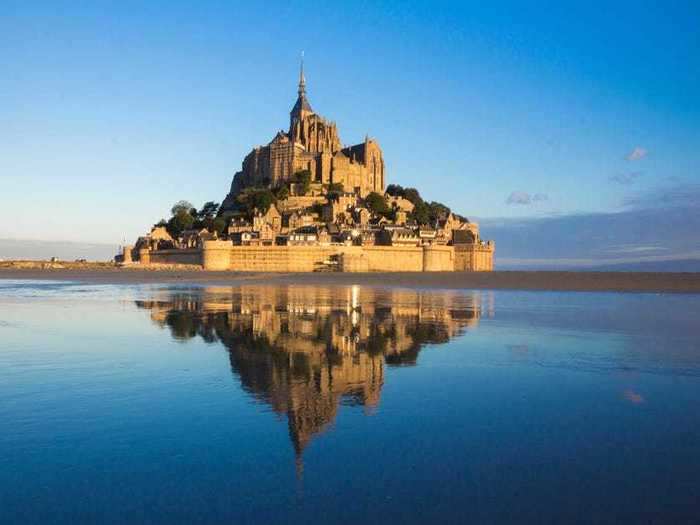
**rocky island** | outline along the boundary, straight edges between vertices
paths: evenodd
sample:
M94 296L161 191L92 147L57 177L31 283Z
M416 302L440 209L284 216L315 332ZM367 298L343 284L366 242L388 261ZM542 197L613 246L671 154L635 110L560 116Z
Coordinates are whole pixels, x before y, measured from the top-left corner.
M206 270L386 272L409 271L493 271L494 242L480 239L478 225L440 203L424 201L417 189L385 184L386 170L382 151L377 141L366 136L362 143L348 146L342 145L336 123L327 120L313 110L306 94L306 83L302 62L299 78L297 99L291 111L288 131L280 130L267 145L254 148L243 160L242 169L234 175L229 191L220 206L212 201L198 210L184 200L172 207L172 218L158 223L132 246L125 246L117 258L119 263L200 265Z

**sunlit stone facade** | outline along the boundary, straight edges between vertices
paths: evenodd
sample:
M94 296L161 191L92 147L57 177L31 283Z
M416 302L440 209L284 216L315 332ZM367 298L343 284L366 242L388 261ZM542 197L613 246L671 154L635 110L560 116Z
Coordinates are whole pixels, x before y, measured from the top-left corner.
M337 125L314 112L306 96L306 84L302 65L298 89L298 98L291 111L288 131L280 130L268 145L255 147L244 159L241 170L234 175L230 191L222 205L224 210L233 207L235 197L243 188L258 186L278 186L291 181L295 172L306 170L310 172L312 182L323 184L342 184L345 191L354 192L363 197L373 191L383 193L385 185L385 166L381 148L375 140L366 137L363 143L343 147L339 135Z

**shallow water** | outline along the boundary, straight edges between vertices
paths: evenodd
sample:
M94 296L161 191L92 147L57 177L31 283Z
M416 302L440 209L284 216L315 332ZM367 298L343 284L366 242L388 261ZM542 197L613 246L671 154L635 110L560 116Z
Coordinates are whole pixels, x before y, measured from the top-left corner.
M361 287L276 286L208 287L118 286L0 280L0 523L171 523L175 522L286 523L463 522L481 523L640 522L697 523L700 461L700 295L399 290Z

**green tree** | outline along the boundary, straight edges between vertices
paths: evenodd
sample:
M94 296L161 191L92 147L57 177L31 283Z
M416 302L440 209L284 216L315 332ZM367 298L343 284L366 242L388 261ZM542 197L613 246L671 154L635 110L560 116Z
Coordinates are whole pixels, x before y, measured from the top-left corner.
M344 187L342 183L333 183L328 185L327 190L326 197L329 202L334 201L338 201L340 197L344 192Z
M275 196L278 201L282 201L286 200L289 196L289 191L288 186L284 185L279 187L274 191Z
M371 211L376 214L382 215L386 216L391 211L388 206L384 197L380 194L376 192L371 192L364 199L366 207Z
M405 188L403 197L411 202L415 206L419 204L419 203L423 203L423 199L421 198L420 194L417 189L413 188Z
M306 195L310 189L311 177L311 172L308 170L301 170L294 173L293 178L294 181L300 185L299 193L302 195Z
M204 220L209 218L213 218L216 215L219 208L219 204L212 201L207 201L202 207L197 214L197 218L200 220Z
M266 213L275 201L275 197L270 190L263 190L254 193L252 201L253 205L253 210L256 209L262 213Z
M399 185L395 184L389 184L386 189L386 193L392 196L399 197L404 197L405 193L405 191L403 187Z
M169 234L175 238L179 237L184 230L189 229L193 226L195 220L189 212L181 209L167 222L166 228Z
M270 207L276 200L274 195L270 189L257 187L255 188L248 188L238 195L237 200L240 207L245 211L248 216L252 216L256 209L262 213L266 213Z
M188 213L193 209L193 205L188 201L184 200L180 200L173 205L171 209L171 215L174 216L178 214L178 212L184 211Z
M420 225L427 225L430 221L430 207L422 200L415 205L414 210L410 214L410 219L419 224Z
M432 201L428 204L430 221L433 222L446 219L450 213L450 208L439 202Z
M219 237L223 236L226 230L227 224L227 220L221 216L214 219L213 224L213 230L216 231Z

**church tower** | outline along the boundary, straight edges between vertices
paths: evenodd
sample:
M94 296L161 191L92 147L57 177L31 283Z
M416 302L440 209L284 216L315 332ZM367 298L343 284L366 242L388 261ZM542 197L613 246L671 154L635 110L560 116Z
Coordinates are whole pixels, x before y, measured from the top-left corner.
M307 116L314 114L314 113L306 96L306 83L304 73L304 69L303 54L302 56L300 70L298 89L298 98L290 113L290 130L289 135L294 141L296 138L294 132L299 130L294 128L296 123L301 124Z
M308 153L318 154L326 152L333 154L341 148L341 144L335 124L326 120L312 110L306 95L306 82L304 72L303 54L300 69L297 100L290 113L290 126L288 137L293 144ZM317 180L327 182L320 175Z
M240 192L249 187L277 187L294 181L295 174L301 171L309 171L312 182L324 185L341 184L346 192L354 192L363 197L371 191L384 192L384 167L381 150L377 142L366 137L363 143L343 148L335 122L325 119L311 108L307 95L304 62L302 53L298 81L297 98L289 114L289 130L277 132L267 145L255 147L244 159L241 170L234 175L229 192L219 209L226 211L235 209L237 205L236 199Z

